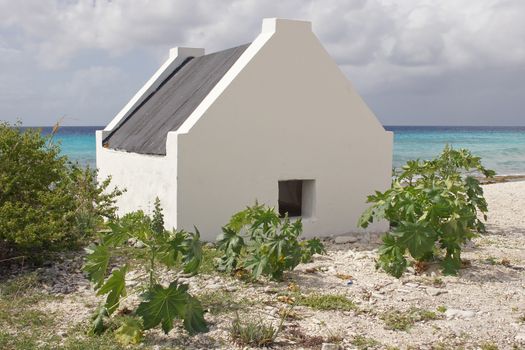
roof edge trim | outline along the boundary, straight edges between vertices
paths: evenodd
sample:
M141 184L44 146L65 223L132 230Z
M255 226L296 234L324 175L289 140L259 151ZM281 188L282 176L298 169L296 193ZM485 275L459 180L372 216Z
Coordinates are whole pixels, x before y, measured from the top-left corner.
M169 57L159 69L155 73L120 111L104 129L104 131L112 131L121 121L125 117L132 111L136 109L151 93L158 88L163 81L175 71L186 58L203 56L205 52L204 48L175 47L169 50Z
M268 19L263 19L263 30L237 60L227 72L219 81L210 92L176 131L171 131L168 133L184 134L188 133L191 129L199 120L209 108L225 90L236 77L252 59L273 35L276 32L269 26L264 24Z

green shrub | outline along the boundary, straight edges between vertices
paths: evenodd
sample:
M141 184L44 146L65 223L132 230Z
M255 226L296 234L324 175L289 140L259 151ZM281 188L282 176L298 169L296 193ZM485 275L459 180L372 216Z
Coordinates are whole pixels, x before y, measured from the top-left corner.
M298 240L302 230L302 224L300 219L292 222L286 215L282 220L274 208L257 204L233 215L229 223L222 228L223 233L218 238L218 249L225 254L219 261L218 266L220 270L231 271L240 268L248 270L256 280L261 274L275 279L281 279L284 271L292 270L301 262L308 262L314 253L325 253L324 245L316 238L303 241Z
M435 258L436 254L445 253L441 263L444 274L456 274L461 265L461 245L486 228L477 215L478 211L483 214L485 220L488 209L480 183L472 174L482 173L486 178L494 176L495 172L482 167L480 158L473 155L466 149L455 150L447 145L439 157L428 161L409 161L395 177L391 189L368 196L368 202L374 203L360 218L359 225L365 228L370 223L376 220L388 219L394 230L384 236L379 258L378 265L393 276L400 277L407 267L406 250L416 261L425 261Z
M106 194L110 179L97 185L95 170L82 168L68 161L67 157L61 156L59 145L52 143L52 136L43 137L39 130L32 129L22 130L19 124L12 126L6 123L0 123L0 246L4 247L0 254L0 259L18 255L25 255L33 259L45 252L61 250L75 245L87 238L106 217L111 217L115 214L114 200L121 192L116 189Z
M160 284L157 278L158 265L162 265L169 268L180 266L185 273L197 273L202 260L202 247L199 232L191 233L182 231L172 232L165 230L162 211L157 197L153 218L140 211L128 214L121 219L108 224L112 231L100 233L100 245L89 247L84 270L93 284L98 295L106 295L106 302L98 308L93 317L91 334L103 334L107 328L108 319L118 308L122 299L129 296L131 291L138 294L141 302L132 313L135 317L127 318L117 330L115 334L118 340L126 344L139 342L142 338L142 331L160 325L166 334L173 328L173 320L182 319L184 327L190 334L207 331L203 309L199 300L188 292L188 285L179 283L176 279L166 287ZM130 260L127 245L130 240L143 243L143 248L134 248L145 251L140 265L144 271L145 280L139 275L132 278L128 276L128 281L133 280L137 286L133 291L126 287L126 277ZM120 264L109 273L109 267Z

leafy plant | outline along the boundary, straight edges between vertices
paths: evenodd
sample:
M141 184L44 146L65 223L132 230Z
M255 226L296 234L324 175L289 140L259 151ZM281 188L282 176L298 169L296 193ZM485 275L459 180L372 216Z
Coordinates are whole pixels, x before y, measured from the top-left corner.
M202 258L202 250L199 232L191 233L183 231L170 232L164 229L164 222L160 202L157 197L152 218L140 211L131 213L108 224L112 231L100 233L100 244L89 248L84 270L93 283L98 295L106 295L105 303L94 314L91 333L100 334L106 330L105 320L113 314L130 291L126 286L126 276L128 269L126 262L128 241L141 242L145 251L143 255L145 270L143 276L138 276L140 283L136 291L146 291L140 295L141 302L133 314L141 319L140 323L136 318L130 318L118 328L115 334L119 340L126 344L135 343L142 339L142 331L153 328L160 324L163 331L167 334L173 327L173 320L181 319L184 327L191 334L207 331L207 326L203 316L204 312L200 302L188 292L188 286L175 280L166 287L160 284L157 279L157 271L159 264L169 268L180 266L185 273L197 274ZM108 268L118 262L121 268L114 268L110 274Z
M456 274L461 266L461 246L480 232L484 232L485 227L477 214L479 210L485 220L488 209L480 183L473 175L481 173L486 177L493 177L496 173L482 166L480 158L474 156L466 149L455 150L447 145L440 156L430 161L409 161L394 178L391 188L384 192L378 192L368 197L368 202L374 204L361 215L358 225L365 228L373 221L385 219L389 220L393 230L384 236L382 246L379 253L378 266L396 277L400 277L407 267L407 260L404 254L408 251L416 261L428 261L443 252L444 256L441 263L444 274Z
M318 238L302 241L297 240L302 232L302 223L300 219L292 222L286 215L282 220L275 209L257 204L233 215L229 223L222 228L223 233L218 236L218 249L224 253L223 257L219 259L218 266L220 270L231 272L237 269L245 269L251 273L252 277L256 279L263 275L276 279L281 279L285 271L293 270L301 262L309 262L314 253L325 253L325 248Z
M59 145L53 142L52 135L43 137L38 129L24 129L18 124L0 123L0 259L23 255L33 260L41 259L43 254L53 251L63 250L87 241L105 219L115 217L115 198L122 193L117 189L109 191L110 178L97 184L96 171L71 163L67 157L61 155Z
M280 320L278 325L276 328L271 322L266 322L261 318L255 318L249 317L243 320L240 318L238 312L236 311L234 320L232 322L229 330L231 338L236 342L240 344L249 345L259 347L267 346L272 344L282 330L285 321L293 310L293 305L286 310L282 312L280 316Z

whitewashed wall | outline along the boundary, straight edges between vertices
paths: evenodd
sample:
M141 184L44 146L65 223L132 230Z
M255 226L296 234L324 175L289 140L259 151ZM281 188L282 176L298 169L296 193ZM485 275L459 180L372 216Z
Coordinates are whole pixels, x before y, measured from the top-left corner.
M155 198L159 197L164 209L166 228L177 228L177 154L176 143L169 139L167 145L167 156L161 156L147 155L102 148L103 131L96 131L96 154L99 180L105 179L108 175L112 177L111 187L116 186L127 191L118 199L118 214L122 215L131 211L144 210L147 214L152 212Z
M257 200L276 207L278 199L278 180L295 179L315 179L315 191L316 203L313 217L303 220L305 236L341 234L357 230L356 221L366 207L366 196L376 190L384 190L390 185L392 158L392 134L384 129L353 88L312 32L308 22L269 19L264 22L263 31L206 99L179 130L178 157L178 227L189 229L196 225L206 238L212 239L232 214ZM371 227L370 231L386 231L386 222Z

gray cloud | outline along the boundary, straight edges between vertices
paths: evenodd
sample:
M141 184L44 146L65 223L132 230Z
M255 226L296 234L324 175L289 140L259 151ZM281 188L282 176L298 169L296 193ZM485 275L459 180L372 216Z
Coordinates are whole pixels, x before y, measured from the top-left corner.
M525 124L523 86L525 55L525 2L521 0L446 0L437 2L432 0L332 0L314 1L294 0L265 2L254 0L217 1L209 0L78 0L32 0L18 1L0 0L0 119L13 120L19 116L27 124L51 124L62 115L71 115L70 124L106 124L167 56L167 49L174 46L205 47L208 52L250 41L259 34L262 17L286 17L312 20L314 30L333 57L383 122L389 124Z

